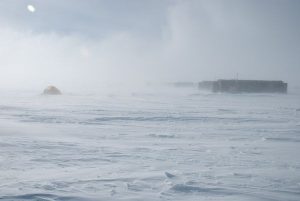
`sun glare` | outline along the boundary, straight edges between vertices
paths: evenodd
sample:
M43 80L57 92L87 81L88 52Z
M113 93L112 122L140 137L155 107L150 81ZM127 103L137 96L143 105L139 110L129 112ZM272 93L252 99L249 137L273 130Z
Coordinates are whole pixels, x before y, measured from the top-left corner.
M35 12L36 9L35 8L33 5L28 5L27 7L28 11L33 12L31 13Z

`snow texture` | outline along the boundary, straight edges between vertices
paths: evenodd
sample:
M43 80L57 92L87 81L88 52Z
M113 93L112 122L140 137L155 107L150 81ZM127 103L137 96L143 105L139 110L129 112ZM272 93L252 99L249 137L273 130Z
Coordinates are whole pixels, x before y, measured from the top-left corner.
M131 200L212 200L217 201L254 200L279 201L286 200L295 201L300 200L300 160L299 156L300 138L300 97L299 93L279 94L220 94L204 93L189 89L170 90L163 91L150 90L145 92L106 94L65 94L61 96L42 96L35 93L3 93L0 102L0 201L62 201Z

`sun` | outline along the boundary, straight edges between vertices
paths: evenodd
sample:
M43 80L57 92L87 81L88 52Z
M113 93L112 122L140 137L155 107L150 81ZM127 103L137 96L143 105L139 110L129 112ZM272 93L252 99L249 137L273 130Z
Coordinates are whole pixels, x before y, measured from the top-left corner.
M35 8L33 5L27 5L27 7L28 11L33 13L33 11L34 13L36 9Z

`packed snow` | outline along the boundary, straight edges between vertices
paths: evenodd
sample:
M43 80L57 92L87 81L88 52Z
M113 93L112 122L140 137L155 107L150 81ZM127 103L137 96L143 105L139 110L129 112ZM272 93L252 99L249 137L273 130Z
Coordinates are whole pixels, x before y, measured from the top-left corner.
M2 92L0 102L0 200L9 201L33 200L38 201L63 201L130 200L209 200L219 201L250 200L295 201L300 200L300 94L296 92L285 94L217 94L190 89L170 89L162 91L150 90L130 92L81 94L77 93L65 93L60 96L43 96L36 92Z

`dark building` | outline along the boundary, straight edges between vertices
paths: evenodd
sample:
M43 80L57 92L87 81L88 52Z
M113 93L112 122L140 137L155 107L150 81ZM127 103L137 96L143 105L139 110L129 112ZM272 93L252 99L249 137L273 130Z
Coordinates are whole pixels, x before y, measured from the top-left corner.
M282 81L277 81L255 80L227 80L219 79L221 80L213 81L208 81L200 82L199 84L199 88L205 88L213 91L214 92L219 92L240 93L287 93L287 83L286 83Z

